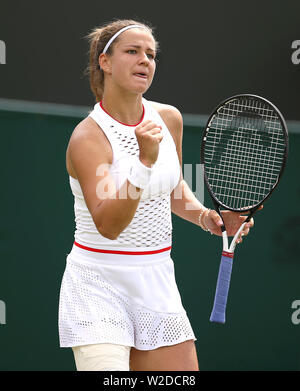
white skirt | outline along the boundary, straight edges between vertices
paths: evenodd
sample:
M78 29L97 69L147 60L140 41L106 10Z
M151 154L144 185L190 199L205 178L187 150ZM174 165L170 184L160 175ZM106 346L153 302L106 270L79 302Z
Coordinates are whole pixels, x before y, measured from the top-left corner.
M59 338L61 347L70 347L82 345L101 343L110 343L134 347L140 350L151 350L162 346L173 345L188 340L196 340L188 318L182 304L175 279L174 264L170 256L170 250L152 254L142 255L106 254L88 251L74 245L71 252L67 257L67 262L62 281L59 304Z

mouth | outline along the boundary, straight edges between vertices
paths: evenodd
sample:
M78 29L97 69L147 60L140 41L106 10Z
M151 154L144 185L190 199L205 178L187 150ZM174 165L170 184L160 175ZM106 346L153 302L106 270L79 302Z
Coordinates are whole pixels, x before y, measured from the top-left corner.
M141 73L143 72L139 73L134 73L134 76L138 77L142 79L147 79L147 77L148 77L146 73Z

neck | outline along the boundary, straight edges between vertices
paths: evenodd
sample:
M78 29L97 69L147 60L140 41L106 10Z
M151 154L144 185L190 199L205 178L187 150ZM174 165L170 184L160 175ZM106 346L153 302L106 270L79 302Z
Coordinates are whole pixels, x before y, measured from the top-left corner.
M120 122L129 125L134 125L140 122L143 112L142 98L142 94L128 94L128 92L124 94L120 93L116 94L110 93L105 91L103 95L102 101L102 105L105 110L115 119Z

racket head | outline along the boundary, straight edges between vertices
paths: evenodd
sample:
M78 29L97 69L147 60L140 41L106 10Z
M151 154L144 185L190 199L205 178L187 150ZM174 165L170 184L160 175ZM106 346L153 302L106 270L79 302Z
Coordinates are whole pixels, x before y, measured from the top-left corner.
M217 210L221 208L239 212L255 211L271 194L280 181L286 164L288 153L288 131L284 117L274 104L261 96L250 94L238 94L224 100L216 107L210 115L203 133L201 146L200 161L204 168L204 180L208 191ZM268 180L261 190L257 177L262 178L264 175ZM254 197L250 188L256 188L258 194ZM247 168L246 157L251 168ZM240 199L245 200L240 203L236 200Z

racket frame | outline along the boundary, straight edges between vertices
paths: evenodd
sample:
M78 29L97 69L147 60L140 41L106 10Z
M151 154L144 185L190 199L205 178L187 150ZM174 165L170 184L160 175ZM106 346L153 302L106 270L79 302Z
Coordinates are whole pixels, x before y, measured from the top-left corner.
M203 166L204 180L206 187L214 205L215 209L222 219L223 225L221 226L223 245L223 249L216 290L213 310L209 321L220 323L225 323L225 313L227 301L227 297L229 288L234 251L237 243L237 240L246 223L248 223L258 209L270 196L278 184L282 176L286 163L288 154L289 144L287 125L283 116L276 106L271 102L260 96L252 94L237 94L226 99L219 103L209 116L202 138L200 158L200 162ZM253 98L269 105L276 112L281 123L285 140L285 148L281 168L276 181L271 189L265 197L258 203L247 208L234 208L224 205L215 195L210 186L205 169L205 163L204 159L205 155L205 147L206 137L213 119L220 109L230 102L242 98ZM242 224L234 236L229 247L225 223L220 208L239 213L250 212L246 219ZM228 281L225 281L226 287L224 288L227 292L221 292L224 308L219 312L216 304L220 282L224 277L222 269L226 263L228 277Z
M224 209L242 213L248 211L253 210L252 216L257 210L265 201L272 193L278 184L282 176L286 163L288 154L289 146L289 142L287 126L285 120L283 116L276 106L271 102L264 98L260 96L252 94L238 94L224 100L213 110L208 119L205 129L203 133L202 138L200 157L200 162L203 166L204 179L206 187L217 211L222 218L219 208L220 205ZM233 100L237 99L239 98L254 98L259 100L270 105L278 115L282 126L285 140L285 149L281 169L278 176L277 180L274 184L272 188L266 196L258 203L248 208L239 209L231 208L225 205L220 201L217 198L213 192L210 187L205 169L204 155L206 136L210 127L209 125L216 114L223 106Z

